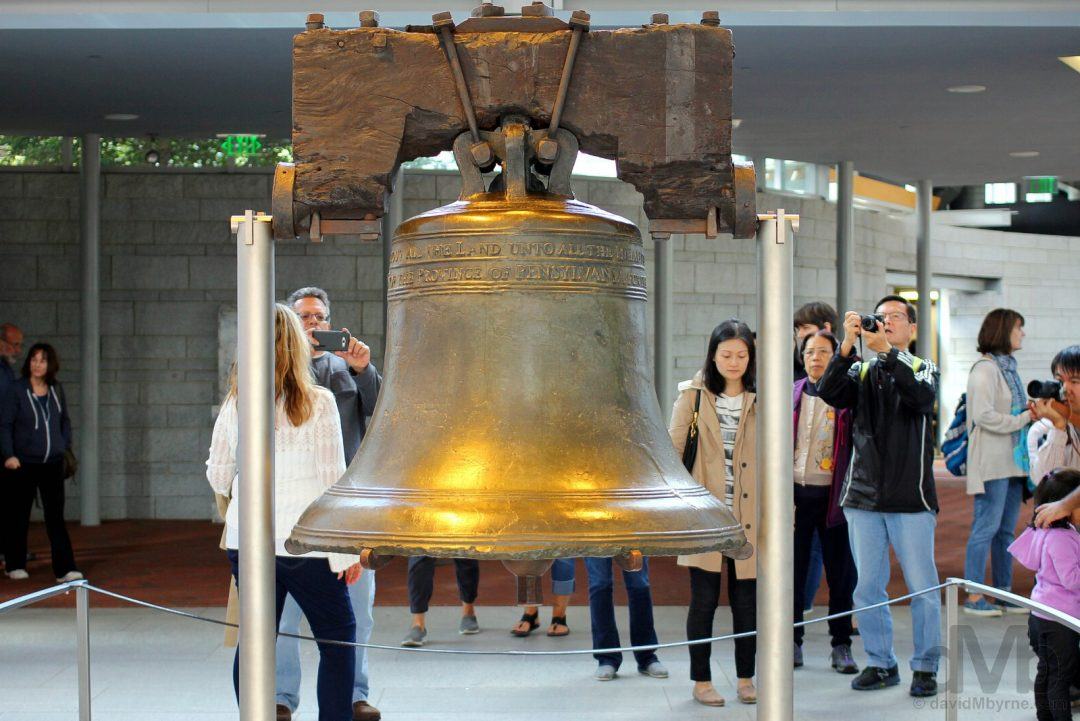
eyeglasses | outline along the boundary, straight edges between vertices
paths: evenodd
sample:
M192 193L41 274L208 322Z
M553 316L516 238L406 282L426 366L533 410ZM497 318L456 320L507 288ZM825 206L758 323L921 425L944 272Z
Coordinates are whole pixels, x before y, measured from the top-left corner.
M908 316L906 312L892 312L894 313L884 314L885 319L890 320L897 322L903 320L908 320Z
M820 356L825 357L832 355L832 351L828 349L808 349L803 352L804 357Z
M311 321L319 323L326 322L329 318L329 316L318 313L303 313L298 316L304 323Z

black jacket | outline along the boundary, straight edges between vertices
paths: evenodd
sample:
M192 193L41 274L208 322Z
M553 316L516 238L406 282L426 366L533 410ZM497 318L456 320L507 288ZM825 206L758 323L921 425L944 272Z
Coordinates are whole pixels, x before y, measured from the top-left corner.
M854 408L852 456L840 499L841 507L874 511L907 513L938 510L933 470L933 443L932 417L939 375L936 364L893 348L888 354L861 362L854 353L846 357L836 353L817 385L819 395L826 403L837 408Z

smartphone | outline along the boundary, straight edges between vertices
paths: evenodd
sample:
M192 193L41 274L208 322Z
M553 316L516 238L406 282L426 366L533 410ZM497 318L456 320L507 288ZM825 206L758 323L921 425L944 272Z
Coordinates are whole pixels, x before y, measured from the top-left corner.
M345 351L349 348L350 332L343 330L315 330L311 332L318 344L314 346L314 350L335 352L336 351Z

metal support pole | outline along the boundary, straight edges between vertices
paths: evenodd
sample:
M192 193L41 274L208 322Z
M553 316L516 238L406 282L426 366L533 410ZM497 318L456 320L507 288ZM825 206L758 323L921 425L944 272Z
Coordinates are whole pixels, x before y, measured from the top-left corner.
M928 359L932 358L932 342L935 329L932 320L932 301L930 296L932 276L930 261L932 194L932 183L928 180L920 180L917 185L917 221L918 225L917 244L917 261L916 276L918 296L917 307L918 322L917 345L917 353L920 357Z
M663 417L667 417L671 410L673 402L672 313L672 297L673 250L669 235L653 235L655 260L654 287L653 299L654 303L654 379L657 397Z
M793 322L793 244L784 210L776 210L776 216L762 219L758 234L759 302L757 428L757 456L759 504L758 519L743 519L744 524L756 521L758 525L757 571L758 671L760 682L757 718L761 721L790 721L793 717L793 634L791 600L793 596L793 452L791 435L793 367L790 358L791 329Z
M946 587L945 618L945 641L947 677L945 687L945 715L946 721L957 721L958 715L957 698L961 673L960 668L959 625L959 587L955 583Z
M853 284L855 276L854 263L855 252L854 247L854 165L850 160L837 164L837 310L842 320L845 311L854 310ZM833 333L838 333L841 329L833 329Z
M100 371L100 211L101 177L100 134L86 134L82 138L81 187L80 198L81 250L81 313L80 346L81 355L80 464L79 470L81 523L85 526L96 526L100 524L99 478L100 470L99 439Z
M233 219L237 237L238 330L237 397L239 419L238 452L239 511L240 645L240 717L242 721L266 721L275 717L275 558L274 535L274 247L270 216L255 215L249 210L241 217Z
M69 136L64 136L61 142L61 168L63 172L71 172L74 166L73 161L73 138Z
M89 624L89 590L85 584L75 588L76 600L77 648L79 721L91 721L90 649Z

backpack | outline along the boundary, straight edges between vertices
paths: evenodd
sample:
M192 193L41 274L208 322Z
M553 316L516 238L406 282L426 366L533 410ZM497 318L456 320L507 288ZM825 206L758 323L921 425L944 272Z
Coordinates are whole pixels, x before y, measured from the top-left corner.
M966 393L962 393L960 397L955 410L953 419L948 428L941 446L941 450L945 457L945 464L950 473L955 476L965 476L967 467L969 435L967 430Z

